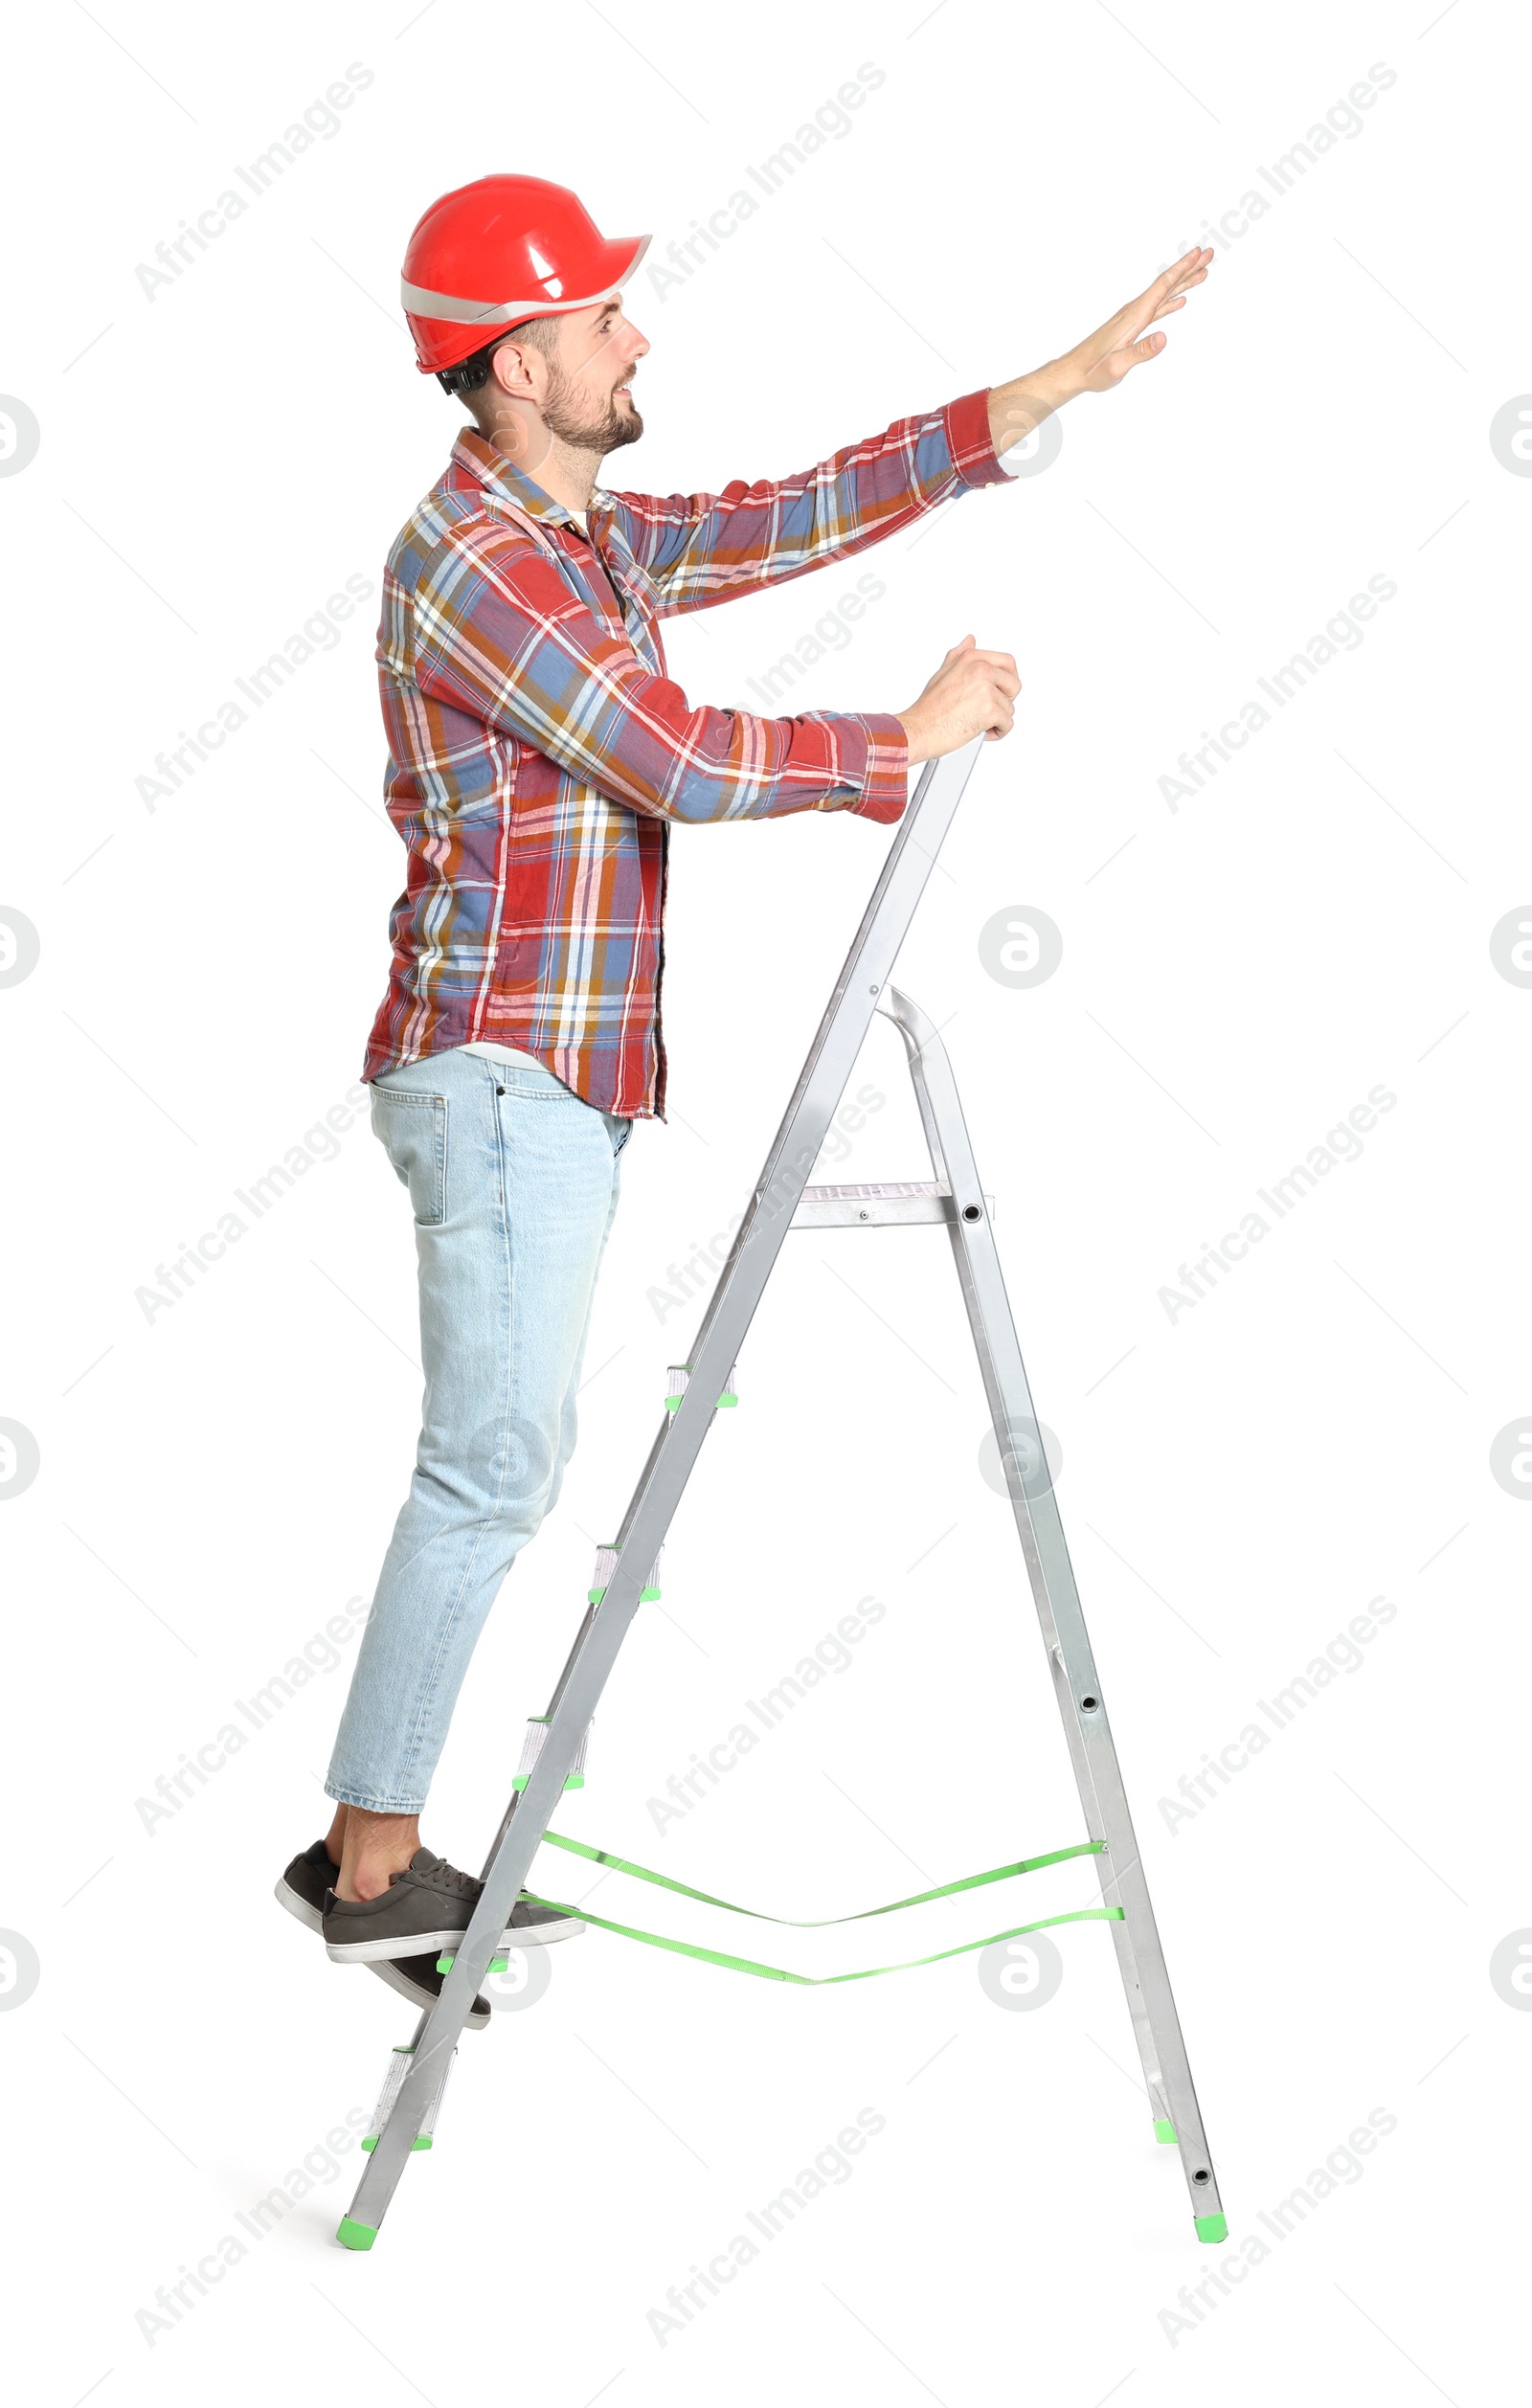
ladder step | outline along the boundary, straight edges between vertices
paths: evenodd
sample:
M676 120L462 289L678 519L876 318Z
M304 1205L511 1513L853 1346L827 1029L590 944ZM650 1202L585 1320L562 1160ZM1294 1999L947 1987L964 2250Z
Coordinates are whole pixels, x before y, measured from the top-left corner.
M671 1365L667 1371L667 1390L665 1401L667 1413L676 1410L686 1390L689 1378L689 1365ZM738 1402L737 1362L730 1373L725 1392L717 1400L718 1408L736 1407Z
M812 1184L803 1189L804 1200L852 1200L918 1197L937 1197L950 1195L951 1189L945 1181L884 1181L864 1183Z
M946 1181L926 1181L812 1184L805 1187L790 1226L794 1228L913 1225L951 1222L958 1216L959 1204ZM984 1216L994 1219L993 1198L985 1194L982 1201ZM974 1202L964 1201L963 1215L970 1220L979 1217Z
M592 1586L588 1591L589 1603L598 1605L617 1567L620 1552L612 1544L598 1547ZM657 1601L660 1596L660 1576L664 1552L663 1543L656 1555L647 1581L641 1593L641 1602Z
M414 2054L413 2045L396 2047L392 2053L388 2071L375 2107L372 2129L361 2141L362 2150L372 2152L388 2120L409 2069ZM433 2145L435 2122L457 2052L455 2047L445 2065L412 2144L412 2149L417 2151L429 2149Z
M519 1768L513 1779L513 1789L518 1791L525 1789L529 1776L540 1755L550 1717L531 1718L528 1724ZM588 1724L580 1738L573 1764L563 1785L565 1790L584 1787L587 1755L592 1726Z

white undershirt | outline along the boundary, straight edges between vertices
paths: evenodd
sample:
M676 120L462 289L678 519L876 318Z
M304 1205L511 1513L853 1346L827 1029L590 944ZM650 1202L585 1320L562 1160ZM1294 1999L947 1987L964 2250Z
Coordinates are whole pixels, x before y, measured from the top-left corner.
M495 1060L540 1069L547 1068L536 1057L522 1049L513 1048L492 1041L467 1043L459 1049Z

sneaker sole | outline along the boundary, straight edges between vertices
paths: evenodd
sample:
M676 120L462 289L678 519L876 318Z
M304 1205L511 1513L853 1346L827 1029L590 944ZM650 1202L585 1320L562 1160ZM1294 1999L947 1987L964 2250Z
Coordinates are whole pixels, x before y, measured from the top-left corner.
M440 1953L455 1947L462 1934L454 1932L413 1938L407 1947L396 1942L327 1945L327 1951L336 1963L386 1963L405 1955L424 1954L431 1950ZM584 1934L588 1926L579 1919L569 1917L527 1930L512 1925L502 1937L501 1947L523 1947L553 1944ZM283 1875L274 1888L275 1900L311 1931L323 1932L323 1914L289 1885Z
M310 1930L320 1932L323 1927L323 1916L321 1910L311 1904L290 1886L283 1875L275 1886L274 1895L278 1902Z
M583 1935L589 1928L581 1919L567 1917L554 1922L529 1928L512 1925L503 1937L502 1946L519 1948L552 1944Z
M464 1933L458 1929L344 1942L326 1942L327 1952L332 1962L343 1964L369 1964L420 1954L457 1951ZM583 1934L587 1927L581 1920L567 1918L528 1930L514 1925L504 1933L496 1950L550 1945Z
M394 1992L420 2010L429 2010L436 2002L436 1993L415 1982L392 1959L368 1960L368 1968ZM276 1884L274 1894L278 1902L308 1929L317 1933L324 1927L322 1912L292 1888L282 1876ZM485 2008L469 2013L466 2028L478 2031L488 2027L491 2012Z

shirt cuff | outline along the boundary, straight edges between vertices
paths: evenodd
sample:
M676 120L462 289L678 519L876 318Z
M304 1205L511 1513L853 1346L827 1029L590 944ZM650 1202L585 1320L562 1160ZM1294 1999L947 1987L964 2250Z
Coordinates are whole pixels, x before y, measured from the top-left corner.
M1014 481L1013 475L1001 465L989 429L988 387L947 404L943 414L947 440L957 473L963 484L974 487Z
M866 754L860 790L845 806L856 816L864 816L885 825L901 819L909 799L908 736L899 718L891 713L849 713L866 735Z

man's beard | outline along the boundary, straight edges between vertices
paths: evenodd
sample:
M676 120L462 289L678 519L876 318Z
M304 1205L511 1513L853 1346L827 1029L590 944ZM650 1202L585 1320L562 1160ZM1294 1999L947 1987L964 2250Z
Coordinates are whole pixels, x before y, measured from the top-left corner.
M612 394L603 408L593 411L588 404L583 408L572 399L572 382L555 363L551 363L550 389L541 413L548 433L575 448L604 456L641 439L644 424L635 406L621 410Z

